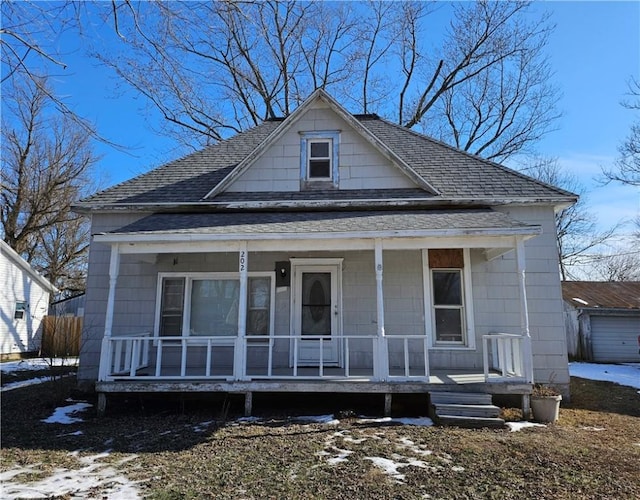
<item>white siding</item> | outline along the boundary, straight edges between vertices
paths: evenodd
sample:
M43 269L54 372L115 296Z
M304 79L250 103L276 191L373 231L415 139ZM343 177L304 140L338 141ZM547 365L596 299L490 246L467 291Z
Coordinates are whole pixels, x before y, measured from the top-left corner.
M339 189L413 188L417 186L408 177L383 156L331 110L327 108L317 108L311 110L302 118L226 190L232 192L275 191L300 191L300 163L301 145L299 132L341 130L339 149Z
M640 334L640 315L632 316L597 316L591 315L591 337L593 353L593 360L597 362L615 363L626 362L640 362L639 342Z
M49 303L50 293L28 272L10 259L4 252L0 252L0 354L20 353L39 350L41 337L40 326L42 318L47 314ZM16 301L27 301L27 308L23 319L14 319Z

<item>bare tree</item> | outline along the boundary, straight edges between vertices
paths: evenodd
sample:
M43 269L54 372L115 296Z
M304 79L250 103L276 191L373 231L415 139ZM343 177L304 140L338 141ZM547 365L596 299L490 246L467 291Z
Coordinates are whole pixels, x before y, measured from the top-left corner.
M430 133L461 148L499 161L526 149L554 126L558 93L550 83L551 72L544 51L552 27L546 15L533 15L527 2L481 2L454 4L451 24L443 40L433 40L428 30L431 12L449 6L418 2L365 2L349 3L269 1L171 2L133 3L115 1L104 6L103 17L114 24L122 43L94 47L93 53L164 113L169 130L193 147L219 139L272 117L288 114L316 88L325 88L356 112L375 112L406 127L422 126Z
M2 237L11 247L24 257L60 289L71 293L81 289L84 272L85 253L89 242L88 222L71 212L71 205L83 194L92 189L91 169L96 160L90 148L90 135L71 118L56 111L49 97L48 85L45 79L14 81L19 75L14 75L13 86L6 85L3 89L2 114L2 155L0 219L2 223Z
M629 134L618 148L619 156L616 161L614 169L604 171L605 178L611 181L615 181L634 186L640 186L640 82L632 78L629 83L629 98L621 103L626 108L637 113L635 121L631 126Z
M640 251L626 251L628 252L617 253L606 255L602 255L594 257L591 267L590 278L599 281L640 281Z
M598 230L596 224L597 218L586 209L586 194L584 188L573 174L562 171L557 159L549 158L536 158L530 165L522 168L523 172L545 183L560 187L581 196L575 204L556 213L557 242L560 265L561 280L578 279L575 269L592 263L593 257L589 252L608 242L619 228L619 224L603 231Z

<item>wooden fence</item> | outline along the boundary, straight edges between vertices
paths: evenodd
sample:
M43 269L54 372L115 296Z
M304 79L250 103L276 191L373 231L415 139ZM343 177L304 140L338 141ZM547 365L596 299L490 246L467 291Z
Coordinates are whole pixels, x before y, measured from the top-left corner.
M47 316L43 318L42 327L42 333L41 356L46 357L72 357L79 356L83 321L83 317L65 317Z

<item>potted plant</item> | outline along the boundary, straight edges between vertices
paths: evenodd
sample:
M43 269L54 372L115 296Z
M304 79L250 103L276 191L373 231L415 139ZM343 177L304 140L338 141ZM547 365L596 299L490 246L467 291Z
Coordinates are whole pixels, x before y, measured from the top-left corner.
M535 384L531 396L531 408L535 421L543 423L552 423L558 420L560 403L562 396L553 385Z

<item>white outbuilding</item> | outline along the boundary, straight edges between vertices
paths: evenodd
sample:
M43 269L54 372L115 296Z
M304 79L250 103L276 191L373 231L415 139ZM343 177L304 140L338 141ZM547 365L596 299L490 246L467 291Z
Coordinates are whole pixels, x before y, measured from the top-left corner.
M6 243L0 240L0 356L6 356L36 351L40 348L41 334L41 324L43 317L47 315L51 294L56 293L58 289L45 278L33 269L28 262L24 259Z

